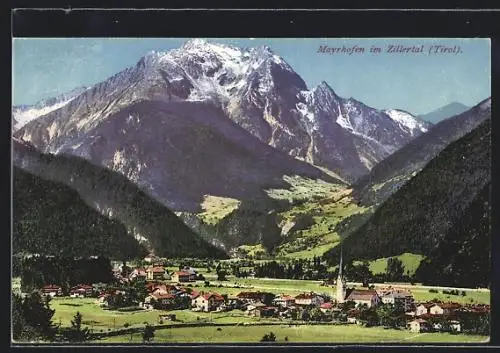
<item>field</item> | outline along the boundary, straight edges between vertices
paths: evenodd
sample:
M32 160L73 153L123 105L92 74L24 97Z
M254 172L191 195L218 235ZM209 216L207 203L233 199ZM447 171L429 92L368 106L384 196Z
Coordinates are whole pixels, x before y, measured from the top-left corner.
M217 313L194 312L189 310L174 310L167 313L176 315L178 320L170 323L175 324L211 322L215 324L235 324L218 328L213 326L185 327L178 327L166 329L157 329L154 342L170 342L187 343L191 342L210 343L237 342L258 342L263 335L271 331L275 333L279 343L283 343L286 336L289 343L297 342L338 343L379 343L402 342L438 343L465 342L486 342L487 336L453 335L445 333L412 333L406 330L397 330L378 328L367 328L356 325L290 325L276 318L262 319L248 316L239 310ZM56 311L52 322L68 327L77 311L82 314L83 325L90 328L95 332L103 332L126 327L144 327L145 323L154 325L158 324L158 316L168 312L159 310L142 310L131 312L123 312L106 310L98 306L94 298L53 298L50 305ZM321 286L319 281L314 281L275 279L237 279L230 277L230 281L220 282L213 280L213 274L208 274L210 282L215 286L205 287L203 282L190 283L191 288L200 291L207 291L233 295L248 289L242 288L230 288L236 283L240 286L251 286L253 290L258 290L295 295L304 291L312 291L334 295L335 286ZM489 303L489 291L467 290L467 296L450 296L439 293L430 293L428 288L417 286L411 286L411 291L417 301L437 298L445 301ZM127 343L142 342L140 333L109 337L98 342L107 343ZM244 323L259 323L265 325L253 326L243 326ZM272 323L276 325L266 325Z
M423 255L414 254L410 253L405 253L398 256L393 257L397 258L402 261L405 271L409 271L410 275L413 275L420 264L420 262L424 259ZM387 262L388 258L382 258L370 261L369 260L369 265L370 271L374 274L378 274L385 273L386 271ZM354 261L353 264L357 265L361 263L360 261Z
M203 321L212 321L216 323L228 323L251 322L258 321L260 319L246 316L243 311L235 310L230 312L212 313L195 312L188 310L174 310L170 311L154 310L141 310L133 312L123 312L106 310L98 306L93 298L54 298L50 304L52 309L56 309L53 319L54 323L64 326L70 326L70 323L77 311L82 315L82 325L92 328L96 331L103 330L124 328L126 323L129 327L138 326L143 327L146 322L150 324L158 324L158 316L165 313L177 315L177 321L171 323L191 323ZM276 320L268 320L272 322Z
M278 343L352 343L356 344L363 343L451 343L455 342L464 343L478 343L487 341L489 337L483 336L461 335L453 335L445 333L414 333L404 330L397 330L378 328L367 328L355 325L342 326L324 325L309 326L305 325L298 326L292 325L277 325L275 326L254 326L250 327L240 326L223 326L219 330L215 327L203 327L163 329L155 331L155 336L153 342L188 343L192 342L205 343L257 343L265 334L272 332L276 335ZM141 333L136 334L110 337L96 342L103 343L142 343Z

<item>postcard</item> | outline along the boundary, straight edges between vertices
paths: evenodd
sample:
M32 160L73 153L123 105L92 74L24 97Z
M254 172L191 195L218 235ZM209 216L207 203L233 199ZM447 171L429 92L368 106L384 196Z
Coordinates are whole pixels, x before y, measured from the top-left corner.
M12 341L17 344L44 343L100 345L197 344L382 344L485 343L490 337L490 296L491 78L490 39L483 38L13 38L12 170L13 184L12 285Z

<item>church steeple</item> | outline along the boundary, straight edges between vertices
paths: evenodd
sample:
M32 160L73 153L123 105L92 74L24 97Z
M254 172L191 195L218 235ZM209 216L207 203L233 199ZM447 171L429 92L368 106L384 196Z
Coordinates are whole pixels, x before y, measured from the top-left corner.
M337 303L344 303L345 299L345 295L346 293L344 279L342 273L343 261L342 246L342 242L340 245L340 256L339 271L337 280L336 285L336 299Z

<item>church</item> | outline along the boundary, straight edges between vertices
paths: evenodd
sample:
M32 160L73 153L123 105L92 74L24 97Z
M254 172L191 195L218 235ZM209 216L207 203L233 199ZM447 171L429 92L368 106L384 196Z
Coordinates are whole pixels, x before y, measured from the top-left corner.
M342 273L343 262L342 255L342 245L340 245L341 247L339 270L338 277L336 283L336 303L339 304L344 303L346 296L346 283Z

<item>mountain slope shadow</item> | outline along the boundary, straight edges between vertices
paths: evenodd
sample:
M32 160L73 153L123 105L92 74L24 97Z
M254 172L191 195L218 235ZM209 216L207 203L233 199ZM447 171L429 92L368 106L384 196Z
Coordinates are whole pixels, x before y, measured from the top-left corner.
M126 228L117 221L109 219L85 204L77 192L63 184L43 179L14 166L13 171L13 239L13 253L24 252L49 255L80 256L90 256L95 255L111 257L117 259L128 259L144 255L145 251L133 237L127 233Z
M16 139L13 142L14 154L14 164L30 172L43 178L62 183L77 191L86 204L106 215L123 223L131 234L147 239L149 246L161 256L212 257L226 257L225 253L214 246L209 244L185 225L174 213L157 201L152 198L122 175L116 172L97 166L82 158L74 156L42 154L33 147Z

